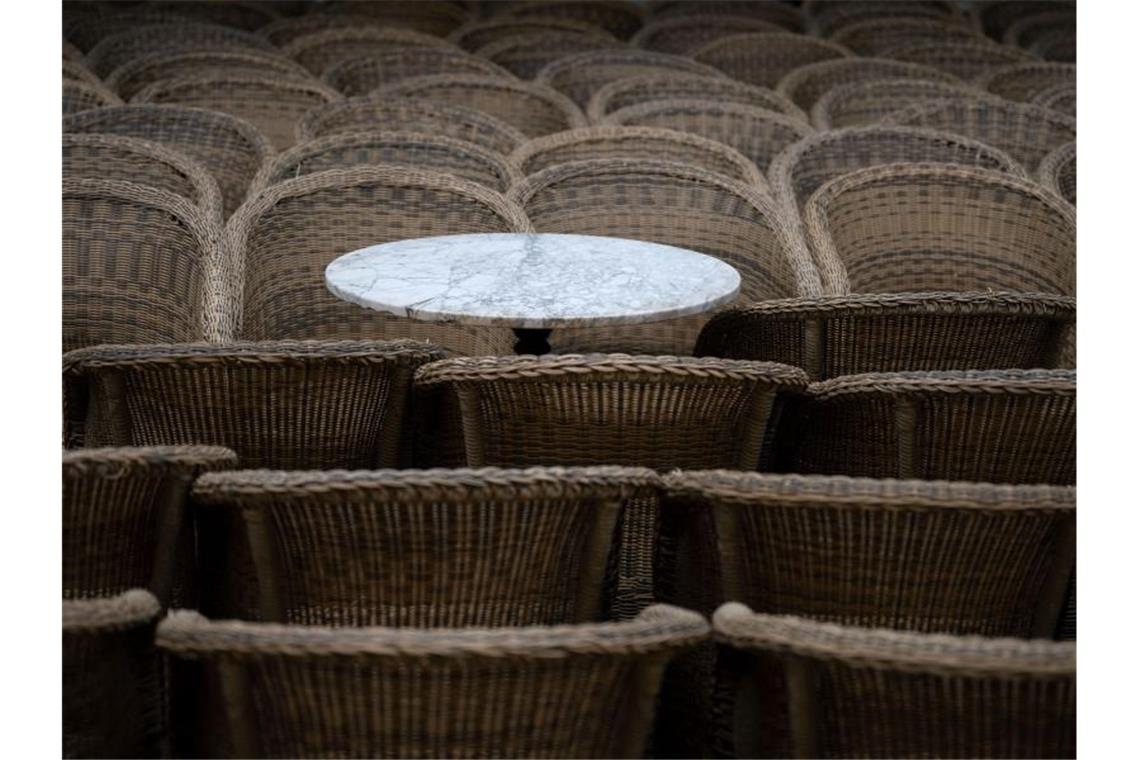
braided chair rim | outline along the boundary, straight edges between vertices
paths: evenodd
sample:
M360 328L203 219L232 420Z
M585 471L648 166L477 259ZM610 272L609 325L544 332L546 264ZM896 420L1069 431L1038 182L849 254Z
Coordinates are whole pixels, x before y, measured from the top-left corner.
M928 393L982 393L1028 395L1076 396L1076 371L1069 369L1007 369L1003 370L952 370L869 373L843 376L813 383L807 388L807 394L817 400L824 400L856 394L906 394L919 392Z
M914 74L911 78L954 83L961 83L960 79L948 73L928 65L896 60L886 57L853 56L846 58L837 58L818 61L800 66L790 71L781 78L776 87L777 92L794 101L793 94L799 86L821 72L826 76L830 71L863 66L874 68L881 66L896 70L889 78L907 78L907 74ZM875 75L875 78L886 78L881 75Z
M75 113L81 113L87 110L123 105L123 100L104 84L98 82L73 80L64 80L62 86L64 99L68 97L69 92L82 94L97 100L101 104Z
M136 27L104 37L87 53L86 60L90 68L98 74L108 50L113 50L125 40L135 37L145 38L162 28L172 31L171 38L175 40L183 39L193 31L199 31L216 34L220 38L207 43L200 41L195 45L195 49L210 48L216 49L250 47L255 49L273 51L274 47L266 40L251 33L230 27L205 22L173 21L151 24Z
M503 174L509 188L524 177L513 158L500 155L471 142L449 137L408 131L362 130L350 132L336 132L301 143L283 151L270 161L264 164L250 185L250 197L270 186L289 178L275 179L280 173L312 156L334 149L358 145L393 144L413 144L438 147L476 157Z
M345 84L344 79L353 75L355 69L366 68L382 68L390 61L399 62L406 59L410 52L406 50L370 53L340 60L329 67L321 74L321 80L338 91L343 91L341 85ZM416 51L421 54L427 50L439 56L440 60L459 61L482 69L481 76L496 76L511 81L518 81L517 77L511 72L499 65L476 55L462 51L443 48L421 48ZM374 92L379 88L374 88L365 94Z
M974 678L998 677L1011 679L1023 677L1076 677L1076 646L1074 642L934 634L843 626L790 616L778 616L755 613L739 602L730 602L718 608L713 617L714 637L718 642L743 649L760 649L865 667L914 673Z
M808 122L808 116L801 108L785 96L771 89L754 85L724 76L712 78L697 74L671 73L654 73L625 77L605 84L592 95L587 105L586 115L594 123L601 123L607 114L608 105L617 93L644 87L652 88L655 84L660 83L667 86L682 81L693 83L707 83L711 87L734 90L742 95L748 94L760 99L771 101L779 105L778 112ZM718 98L702 96L701 99L718 100ZM657 102L663 99L654 97L651 102Z
M376 97L398 96L425 97L430 99L430 95L418 95L437 86L468 86L509 92L517 96L526 95L542 100L560 111L571 128L589 125L586 117L576 104L566 96L553 88L541 83L525 81L512 76L509 80L494 76L474 74L439 74L413 77L388 84L376 89L372 95Z
M817 130L805 121L774 111L740 103L694 98L680 98L646 102L624 107L610 113L602 120L602 124L625 125L625 121L641 118L648 115L672 111L709 113L713 112L768 121L785 127L800 134L800 139L809 135L815 134Z
M811 47L829 50L841 57L853 57L854 53L844 46L826 39L788 31L784 32L748 32L730 35L716 39L699 48L690 51L687 55L698 62L722 48L738 45L759 50L767 51L774 46L770 43L786 42L801 47Z
M73 59L64 57L61 65L64 81L72 80L90 84L96 86L102 85L110 89L115 90L108 83L101 79L84 64L81 59Z
M1021 49L996 43L990 40L970 41L953 40L941 41L932 41L928 40L901 45L882 51L881 56L885 58L896 58L900 60L908 60L905 56L921 55L933 52L974 52L980 57L1003 58L1010 63L1038 61L1030 52Z
M684 28L703 23L724 23L738 29L751 28L753 33L777 33L789 31L785 27L770 21L746 15L710 13L694 13L689 15L679 16L651 17L631 39L630 44L645 50L657 50L646 43L651 43L653 35L665 30L671 30L675 28ZM695 48L691 47L680 54L690 56Z
M169 652L190 657L214 653L234 657L311 656L497 658L509 657L550 659L579 654L595 655L646 654L675 650L706 639L710 630L707 621L698 613L658 603L647 608L631 621L507 628L426 629L373 627L336 628L228 621L212 622L196 612L178 609L159 624L157 640L159 647Z
M556 41L578 40L603 47L623 49L627 44L615 38L595 37L588 37L551 31L539 31L537 32L523 32L506 36L491 42L475 50L472 54L498 64L496 58L503 53L519 47L540 43L545 40Z
M726 75L716 68L696 61L691 56L681 56L636 48L609 48L573 53L550 62L540 69L534 81L553 87L551 83L552 79L565 71L576 71L585 66L639 64L695 73L718 78L722 78Z
M904 293L835 295L770 300L725 308L712 317L708 324L749 315L767 315L780 316L794 314L830 316L842 316L850 314L867 314L890 313L898 309L913 309L922 313L975 314L1025 314L1075 319L1076 298L1045 293L1005 292L1000 291L980 292L951 291Z
M1064 25L1069 27L1069 21L1074 29L1076 24L1075 6L1069 9L1044 11L1028 14L1014 20L1005 30L1002 37L1002 42L1007 45L1014 45L1020 47L1024 47L1021 37L1026 29L1044 24L1048 25L1056 22L1057 26Z
M144 589L132 589L113 597L62 601L62 627L65 634L79 634L96 635L116 632L147 625L156 622L162 613L162 607L154 595Z
M327 103L343 100L343 96L328 85L316 79L300 80L291 80L253 74L229 74L221 72L174 77L156 81L139 90L131 100L132 104L154 102L159 95L172 93L186 87L215 87L232 85L262 87L269 91L316 95L323 97Z
M348 41L358 42L363 41L390 42L410 47L420 47L458 51L457 47L444 39L418 31L397 27L378 27L374 25L362 26L336 27L306 34L295 38L281 48L281 54L301 65L299 59L310 51ZM314 76L323 77L327 69L317 71L306 68L306 72Z
M236 465L238 461L236 453L229 448L203 445L162 445L164 446L111 447L65 450L62 455L63 479L81 477L92 472L118 473L125 466L185 467L192 468L201 466Z
M975 78L972 83L975 87L1001 95L1001 93L990 89L995 84L1008 77L1016 77L1021 74L1050 73L1055 73L1071 80L1071 85L1076 86L1077 64L1052 61L1033 60L1022 63L1016 63L995 68Z
M958 31L973 36L977 36L975 32L948 19L908 16L890 16L886 17L867 19L842 26L832 32L828 39L839 44L847 45L846 40L861 33L874 32L881 27L923 29L942 32L949 31Z
M526 29L525 32L539 32L550 31L570 33L579 33L584 36L617 41L612 33L599 26L580 20L550 16L527 17L499 16L468 21L450 33L447 38L449 42L465 50L470 49L463 45L464 38L474 32L522 26L543 27L540 29ZM515 31L504 37L520 33Z
M201 50L185 49L172 52L163 52L153 53L124 62L111 72L106 79L107 86L118 92L127 78L156 65L199 58L215 58L235 61L259 62L279 66L279 71L292 73L304 78L310 78L311 74L299 64L279 54L257 49L219 48Z
M1060 185L1059 176L1066 164L1076 161L1077 146L1075 141L1071 141L1058 147L1045 156L1038 167L1038 179L1040 183L1060 197L1065 197Z
M903 108L885 117L884 123L905 126L909 121L926 118L941 111L960 108L1004 110L1008 113L1015 114L1034 121L1045 121L1056 127L1068 129L1075 133L1077 128L1076 120L1053 110L1030 104L989 97L965 101L941 101L917 104Z
M1068 113L1057 108L1059 100L1071 99L1075 105L1077 97L1077 89L1075 85L1067 84L1058 84L1041 90L1032 97L1028 104L1050 109L1068 115Z
M810 111L810 122L821 130L829 130L838 129L832 123L832 112L837 104L854 93L858 94L878 88L901 87L908 85L912 87L924 88L937 93L923 100L948 100L958 97L962 99L977 99L986 97L977 88L965 83L935 80L904 78L885 78L853 82L832 87L817 100Z

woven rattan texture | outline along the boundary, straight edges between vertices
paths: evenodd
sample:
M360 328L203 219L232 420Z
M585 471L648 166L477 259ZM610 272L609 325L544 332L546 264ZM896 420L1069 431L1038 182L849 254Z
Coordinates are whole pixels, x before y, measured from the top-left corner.
M540 2L522 0L505 4L505 13L511 17L522 18L563 18L583 22L602 29L620 39L627 40L642 26L644 13L637 5L619 0L600 0L596 2L584 3L573 0L544 0Z
M401 50L380 52L343 59L326 70L322 78L331 86L347 96L366 95L383 86L415 77L439 75L468 75L497 76L510 80L514 80L514 75L505 69L485 59L465 53L444 48L410 48Z
M969 100L983 97L977 88L961 83L909 78L881 78L833 86L817 99L811 109L811 123L821 130L870 125L879 122L896 111L915 104L924 104L942 100Z
M733 78L753 85L774 88L786 74L801 66L820 61L852 55L850 51L840 45L825 40L787 33L743 33L720 38L689 53L696 61L713 66Z
M746 84L726 77L712 77L674 73L654 73L627 77L611 82L597 90L591 98L587 107L587 114L593 123L600 123L607 114L624 107L657 100L689 99L693 98L740 103L779 112L789 116L806 120L806 114L788 99L771 90Z
M639 47L660 52L678 55L690 55L696 50L720 38L734 34L783 32L788 30L778 24L744 15L710 13L706 14L693 14L682 17L666 18L655 18L647 22L632 38L631 43Z
M545 66L563 57L578 53L607 49L620 49L625 45L613 38L554 31L520 33L501 38L478 49L476 54L507 69L520 78L529 80L534 79Z
M209 23L175 22L135 27L104 38L87 53L86 60L91 69L101 77L106 77L120 66L134 59L155 53L172 53L180 51L211 49L261 50L272 51L273 47L263 39L242 31Z
M612 35L596 25L583 21L548 16L538 17L515 17L507 15L472 21L457 29L449 37L450 41L467 51L474 52L503 40L521 35L528 35L548 33L568 36L606 40L615 40Z
M279 76L286 79L303 80L311 78L309 72L299 65L278 54L254 49L206 49L173 53L157 52L132 59L118 67L107 76L107 85L127 101L143 89L159 80L204 74L252 74L264 76Z
M1038 180L1045 186L1070 202L1076 204L1077 190L1076 143L1072 142L1061 146L1047 155L1042 161L1038 169Z
M853 57L821 61L796 68L781 78L776 88L778 92L794 102L808 113L818 100L832 88L854 82L863 82L876 79L896 79L903 78L950 82L955 82L954 77L933 67L882 58Z
M320 76L344 61L356 58L382 54L420 52L424 49L455 51L455 47L440 38L406 29L362 26L330 29L302 36L292 40L282 48L282 53L302 65L314 75Z
M602 87L610 82L630 76L652 73L686 73L718 77L722 75L715 68L696 62L690 58L636 49L614 49L583 52L566 56L550 63L537 74L536 81L547 85L563 93L582 108L586 108L592 96Z

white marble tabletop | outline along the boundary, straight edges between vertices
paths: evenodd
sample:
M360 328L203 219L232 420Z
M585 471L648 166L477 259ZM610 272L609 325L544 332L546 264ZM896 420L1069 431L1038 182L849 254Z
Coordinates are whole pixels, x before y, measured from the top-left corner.
M423 321L447 321L534 329L658 321L707 311L734 300L741 281L736 269L716 258L675 247L628 239L582 235L489 233L410 239L377 245L343 255L327 266L324 280L335 296L362 306Z

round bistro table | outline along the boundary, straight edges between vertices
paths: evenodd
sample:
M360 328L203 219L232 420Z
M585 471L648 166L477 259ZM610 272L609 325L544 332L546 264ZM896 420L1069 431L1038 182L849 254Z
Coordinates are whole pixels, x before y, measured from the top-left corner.
M547 341L552 328L646 323L709 311L733 300L739 291L740 277L736 270L719 259L681 248L628 239L584 235L488 233L410 239L381 244L345 254L326 266L326 286L335 296L361 306L417 320L511 327L516 333L518 354L546 354L551 349Z

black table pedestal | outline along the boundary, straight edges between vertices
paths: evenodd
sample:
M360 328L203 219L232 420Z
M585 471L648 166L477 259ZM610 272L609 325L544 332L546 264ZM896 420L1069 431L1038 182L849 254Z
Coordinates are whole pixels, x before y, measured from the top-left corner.
M514 348L516 354L522 355L526 354L541 355L548 354L551 348L548 341L551 329L514 328L514 332L517 338Z

